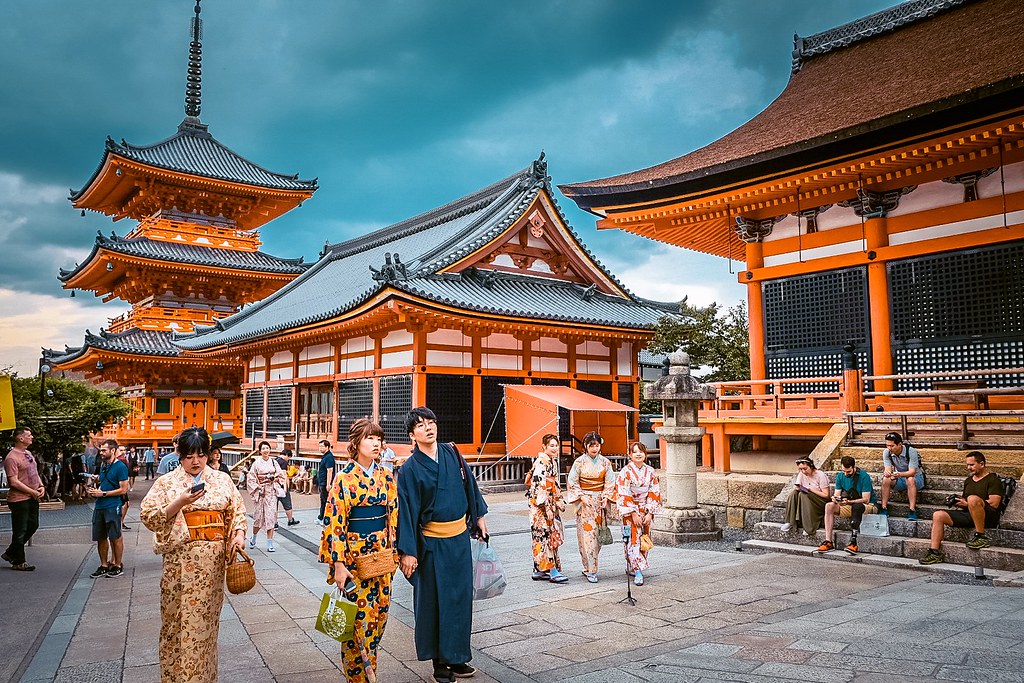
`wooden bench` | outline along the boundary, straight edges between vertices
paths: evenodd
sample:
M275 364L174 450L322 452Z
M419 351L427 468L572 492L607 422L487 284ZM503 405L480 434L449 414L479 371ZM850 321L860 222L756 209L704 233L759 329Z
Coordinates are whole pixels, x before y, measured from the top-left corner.
M979 378L933 381L931 385L932 390L938 392L935 396L935 410L942 410L944 405L947 411L953 405L972 405L974 410L988 409L987 386L986 380Z

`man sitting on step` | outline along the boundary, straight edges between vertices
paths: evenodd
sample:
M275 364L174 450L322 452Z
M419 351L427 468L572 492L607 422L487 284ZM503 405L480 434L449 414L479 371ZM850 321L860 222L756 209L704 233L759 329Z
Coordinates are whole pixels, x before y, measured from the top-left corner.
M877 513L877 502L870 475L866 472L856 467L855 459L849 456L843 456L840 461L843 471L836 475L834 495L832 501L826 504L825 509L824 530L826 539L818 548L819 553L834 550L833 535L834 521L837 514L842 517L851 519L852 540L845 548L847 553L855 556L858 552L858 534L864 513L873 514Z
M932 518L931 539L930 548L924 557L918 561L922 564L927 565L944 562L945 557L941 550L946 525L961 528L975 528L974 538L966 543L967 548L978 550L991 546L991 542L986 533L986 529L997 526L1000 518L1000 505L1005 492L1003 484L995 473L986 471L986 458L982 452L972 451L965 456L967 468L970 474L965 480L961 497L952 502L952 509L948 511L942 510L935 512Z
M891 490L907 492L910 510L907 516L908 521L916 521L918 517L916 507L918 491L924 488L924 476L920 461L920 454L912 445L903 443L902 435L896 432L891 432L885 435L885 448L883 452L883 460L884 472L881 483L881 514L888 514L888 504Z

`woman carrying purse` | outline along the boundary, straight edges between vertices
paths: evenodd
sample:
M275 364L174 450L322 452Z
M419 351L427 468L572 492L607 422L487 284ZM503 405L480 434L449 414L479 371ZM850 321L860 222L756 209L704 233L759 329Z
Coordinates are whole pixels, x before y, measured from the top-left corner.
M378 648L384 633L391 597L391 586L398 559L395 542L398 519L396 482L392 474L378 463L383 433L380 426L367 419L358 419L350 427L348 448L350 460L338 468L325 510L325 528L320 548L319 560L328 564L327 582L342 588L348 597L359 606L354 625L353 639L341 644L344 669L348 681L375 681Z

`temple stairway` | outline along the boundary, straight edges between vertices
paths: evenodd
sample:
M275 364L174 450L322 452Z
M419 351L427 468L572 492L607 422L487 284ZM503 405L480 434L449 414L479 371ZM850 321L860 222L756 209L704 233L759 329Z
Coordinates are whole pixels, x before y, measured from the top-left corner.
M951 493L960 494L965 476L964 451L954 449L919 447L927 474L927 489L918 493L918 521L906 520L909 509L906 493L893 493L889 502L889 537L858 536L859 553L855 558L842 550L850 541L850 519L837 518L833 540L837 550L822 554L830 559L870 560L881 556L914 560L900 564L919 566L916 562L929 548L933 512L945 508L943 501ZM1024 571L1024 491L1017 491L1003 515L998 528L986 531L994 545L980 551L970 550L964 545L973 535L973 529L946 528L943 549L947 563L1015 572ZM785 533L780 530L785 518L786 499L793 487L790 483L774 500L761 521L754 526L753 539L745 542L744 546L770 549L781 552L808 553L824 540L824 530L820 529L815 536L805 536L796 528ZM833 483L840 468L839 461L844 454L854 457L859 467L869 472L880 502L882 464L880 447L842 446L822 466ZM1012 476L1019 480L1024 472L1024 450L986 450L988 469L1004 476Z

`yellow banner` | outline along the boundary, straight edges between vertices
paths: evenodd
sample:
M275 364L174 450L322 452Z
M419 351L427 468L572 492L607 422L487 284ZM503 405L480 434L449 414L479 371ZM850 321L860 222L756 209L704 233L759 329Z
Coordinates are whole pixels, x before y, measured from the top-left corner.
M9 430L15 428L16 424L14 409L11 379L9 375L0 375L0 430Z

